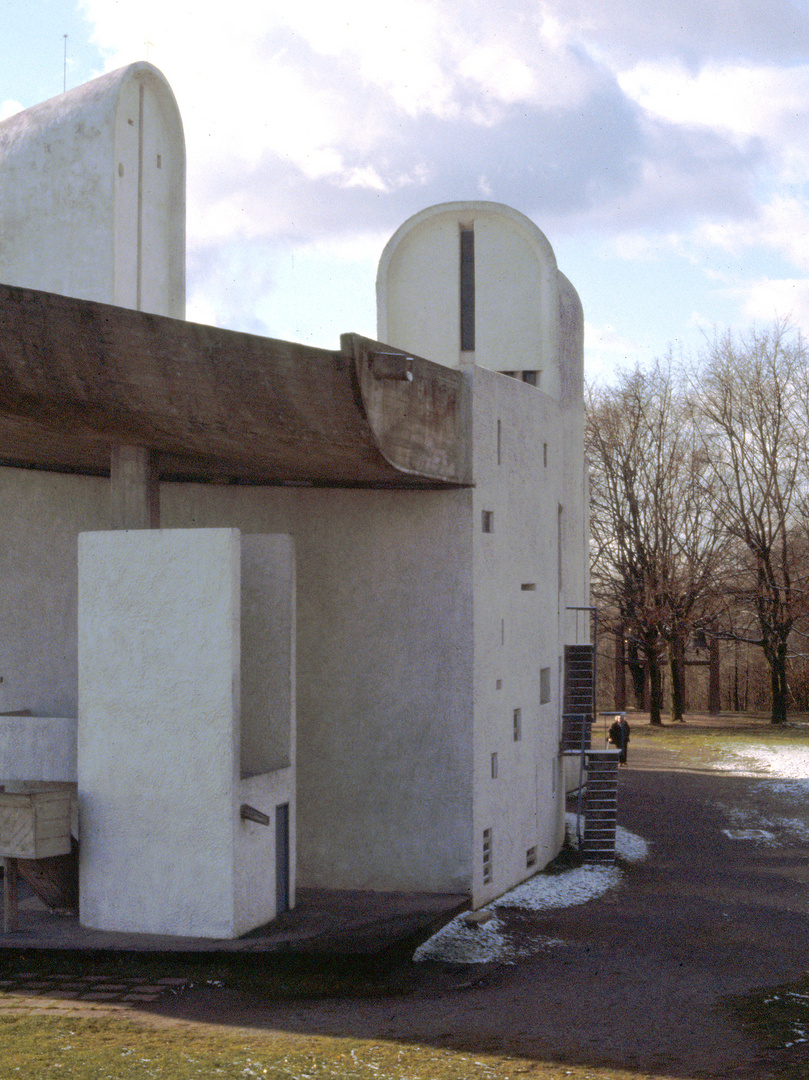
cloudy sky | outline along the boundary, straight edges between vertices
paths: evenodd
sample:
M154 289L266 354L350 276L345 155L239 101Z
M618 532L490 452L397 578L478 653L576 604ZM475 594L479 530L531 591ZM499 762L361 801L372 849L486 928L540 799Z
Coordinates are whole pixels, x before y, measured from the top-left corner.
M171 82L185 124L188 165L188 318L333 348L345 330L375 336L374 282L378 258L389 235L410 215L437 202L484 198L509 204L534 219L553 245L559 265L579 291L585 309L587 369L591 377L608 377L614 365L646 361L672 347L695 351L714 326L742 328L786 316L809 333L809 2L803 0L670 0L663 6L640 0L229 0L0 0L0 117L37 103L104 72L148 56Z

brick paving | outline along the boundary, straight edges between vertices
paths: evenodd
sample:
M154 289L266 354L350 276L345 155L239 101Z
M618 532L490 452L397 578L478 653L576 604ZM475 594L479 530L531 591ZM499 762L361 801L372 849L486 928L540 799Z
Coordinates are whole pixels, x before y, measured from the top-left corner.
M106 976L92 975L81 976L60 974L46 975L25 970L7 973L0 981L0 1010L6 1005L14 1005L16 999L28 1000L37 998L62 999L77 1002L132 1005L153 1003L170 994L175 994L185 987L193 984L189 979L171 977L152 979L144 977L127 977L114 980Z

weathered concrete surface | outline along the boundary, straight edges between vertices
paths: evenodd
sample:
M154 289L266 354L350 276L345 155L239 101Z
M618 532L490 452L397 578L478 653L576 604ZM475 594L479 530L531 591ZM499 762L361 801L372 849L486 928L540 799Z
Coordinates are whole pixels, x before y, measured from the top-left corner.
M392 487L470 484L470 394L462 374L417 357L406 356L408 378L391 378L374 368L376 355L391 352L386 346L347 334L338 353L35 291L0 285L0 463L109 474L110 448L117 444L150 448L157 454L157 471L162 478Z

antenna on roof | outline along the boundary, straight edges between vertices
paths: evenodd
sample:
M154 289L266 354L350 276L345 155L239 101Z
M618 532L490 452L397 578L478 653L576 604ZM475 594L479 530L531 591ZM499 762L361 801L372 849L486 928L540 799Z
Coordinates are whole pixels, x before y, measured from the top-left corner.
M149 60L149 47L154 45L155 44L148 40L145 42L146 50L146 57L147 63Z
M67 43L68 35L66 32L63 36L64 40L64 46L63 69L63 92L67 91L66 90L66 63Z

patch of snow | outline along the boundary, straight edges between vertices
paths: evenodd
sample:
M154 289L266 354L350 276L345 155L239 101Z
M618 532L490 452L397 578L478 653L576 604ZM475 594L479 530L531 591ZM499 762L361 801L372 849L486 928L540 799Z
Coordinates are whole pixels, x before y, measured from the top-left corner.
M533 955L542 949L565 944L557 939L538 937L527 943L514 944L510 939L507 926L498 913L487 921L469 925L463 915L458 916L417 949L413 958L417 962L431 960L463 964L494 962L513 963L517 958ZM553 874L540 872L481 910L499 913L511 908L527 911L543 911L583 904L602 895L621 882L621 872L616 866L581 866L562 873ZM619 827L616 836L616 853L628 862L637 862L647 857L649 846L645 840ZM575 814L566 815L569 832L575 834Z
M616 827L616 856L624 861L632 863L640 862L646 859L649 853L649 844L645 839L630 832L621 826Z
M483 963L505 959L508 951L506 939L502 934L503 924L496 916L484 923L467 925L462 915L458 915L450 922L417 949L412 959L417 962L431 960L465 964Z
M752 828L748 829L722 829L722 833L730 839L741 840L759 840L770 845L775 844L775 836L771 831L764 829L759 829Z
M620 883L621 877L620 870L614 866L581 866L560 874L537 874L494 902L493 906L539 911L578 905L600 896Z
M713 763L717 769L748 775L768 775L775 779L788 780L800 780L806 783L809 775L809 747L780 747L761 744L726 752Z
M794 834L801 842L809 842L809 825L804 821L797 819L778 819L778 824L788 832Z

